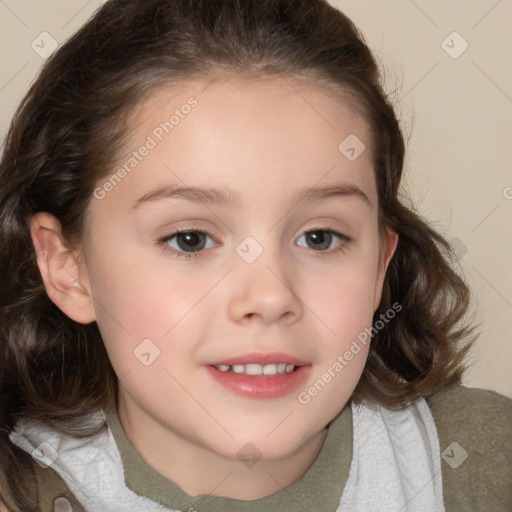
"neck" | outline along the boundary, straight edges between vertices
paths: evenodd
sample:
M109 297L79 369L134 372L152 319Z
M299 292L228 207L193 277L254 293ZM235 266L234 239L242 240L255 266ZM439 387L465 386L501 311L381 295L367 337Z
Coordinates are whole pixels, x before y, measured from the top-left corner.
M283 458L268 460L259 460L252 464L244 464L241 460L223 456L192 442L167 428L144 412L135 409L120 396L118 414L123 429L128 439L138 453L152 469L177 485L190 497L201 495L213 495L242 500L255 500L278 492L300 479L312 465L321 449L327 433L325 428L316 433L297 449Z

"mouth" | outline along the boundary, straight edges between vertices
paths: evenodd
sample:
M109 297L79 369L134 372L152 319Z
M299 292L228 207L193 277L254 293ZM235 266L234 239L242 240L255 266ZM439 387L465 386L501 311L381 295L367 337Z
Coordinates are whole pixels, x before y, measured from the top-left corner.
M300 385L304 382L311 370L312 364L287 354L279 353L253 353L239 357L225 360L206 365L209 375L220 385L231 392L251 398L278 398L293 392Z
M240 356L212 363L208 365L222 372L227 372L252 376L275 376L284 375L292 373L302 366L310 364L289 354L278 352L270 353L250 353Z
M228 372L237 374L241 374L253 376L266 376L270 377L278 375L284 375L289 374L297 370L300 365L289 364L285 363L276 363L263 365L251 363L252 364L241 364L229 365L225 364L215 365L210 365L222 372Z

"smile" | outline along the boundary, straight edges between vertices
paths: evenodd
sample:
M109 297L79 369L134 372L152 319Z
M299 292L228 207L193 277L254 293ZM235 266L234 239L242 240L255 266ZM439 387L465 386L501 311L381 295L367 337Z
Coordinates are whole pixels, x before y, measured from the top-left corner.
M274 364L269 364L265 365L257 364L235 364L234 366L223 364L216 366L219 371L226 372L232 372L238 374L253 375L263 375L267 376L282 375L292 373L296 367L296 365L284 363L278 363Z
M276 363L264 364L250 363L245 365L241 364L227 365L228 364L208 365L204 367L213 383L219 386L219 389L242 397L256 399L275 399L293 394L299 387L303 386L312 369L312 364L298 365L282 363Z

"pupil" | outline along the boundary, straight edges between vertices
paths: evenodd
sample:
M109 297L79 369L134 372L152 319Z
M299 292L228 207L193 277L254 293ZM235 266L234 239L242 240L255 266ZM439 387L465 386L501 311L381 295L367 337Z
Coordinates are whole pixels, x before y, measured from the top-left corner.
M182 249L187 252L191 252L198 249L197 245L199 242L202 235L199 233L190 232L186 233L180 233L178 236L178 242L185 241L185 247L180 242L179 244ZM192 246L192 250L190 250L190 246ZM187 245L189 246L187 249Z
M317 244L316 248L320 248L319 247L321 245L323 246L321 248L328 248L330 244L330 239L331 235L324 231L315 231L310 233L309 235L313 241ZM322 244L324 241L323 245Z

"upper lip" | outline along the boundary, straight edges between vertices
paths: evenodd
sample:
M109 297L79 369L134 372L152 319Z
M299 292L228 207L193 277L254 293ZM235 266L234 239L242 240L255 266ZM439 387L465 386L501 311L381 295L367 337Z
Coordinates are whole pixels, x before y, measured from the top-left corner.
M267 364L280 363L294 364L296 366L300 366L310 364L307 362L299 359L289 354L278 352L271 352L267 353L250 353L216 362L210 363L212 366L227 365L232 366L238 364L244 365L247 364L259 364L263 365Z

